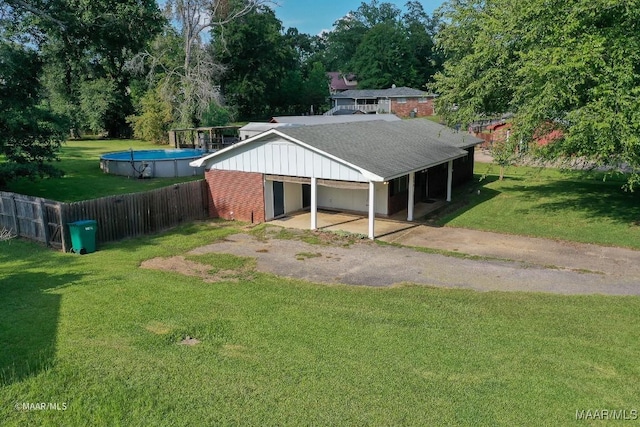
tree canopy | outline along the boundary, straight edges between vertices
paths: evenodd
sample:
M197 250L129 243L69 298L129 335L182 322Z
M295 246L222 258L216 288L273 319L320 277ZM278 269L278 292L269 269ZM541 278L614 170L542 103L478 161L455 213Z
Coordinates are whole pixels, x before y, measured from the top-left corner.
M45 64L43 79L44 85L51 94L53 112L67 116L74 127L105 130L110 136L121 136L129 133L125 118L134 111L127 91L131 78L125 64L137 52L161 29L164 21L155 0L126 0L114 2L79 0L30 1L20 0L7 0L4 12L11 14L11 18L2 22L5 31L4 35L11 34L14 41L20 40L35 48ZM85 102L88 95L94 102ZM100 104L100 111L96 111L95 104Z
M640 12L640 2L635 0L535 0L524 2L514 0L450 0L441 10L444 23L438 35L438 40L447 57L443 71L436 75L435 87L440 96L437 103L439 111L452 123L468 123L480 117L493 116L509 112L514 114L512 136L528 144L530 151L546 159L572 158L590 161L596 166L624 166L633 172L629 180L630 189L639 183L640 161Z
M389 87L394 84L420 88L430 81L434 73L439 69L442 59L435 46L434 40L436 27L436 20L428 15L419 1L410 1L406 3L407 12L403 15L401 10L393 4L373 0L369 3L362 2L358 9L349 13L335 23L335 29L326 36L325 66L335 71L351 72L357 75L360 88L373 88L377 89Z
M246 119L263 119L276 115L309 113L313 107L317 112L328 96L327 73L319 62L310 63L313 53L314 41L312 37L291 30L285 33L273 10L267 7L260 7L230 23L222 29L214 32L214 55L227 70L220 80L227 101L237 108L239 116Z
M56 153L66 134L61 119L50 113L41 102L41 89L39 78L42 68L42 64L36 53L14 44L2 41L0 45L0 153L9 161L0 163L0 189L10 180L22 176L29 177L59 175L61 172L47 163L57 158Z

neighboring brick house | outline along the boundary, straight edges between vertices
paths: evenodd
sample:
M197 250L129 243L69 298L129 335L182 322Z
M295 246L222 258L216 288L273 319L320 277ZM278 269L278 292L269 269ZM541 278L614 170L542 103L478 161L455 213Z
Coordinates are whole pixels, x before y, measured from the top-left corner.
M481 147L489 150L495 141L505 141L511 128L511 123L504 120L499 121L493 121L486 124L479 122L474 123L473 125L469 126L469 132L476 137L483 139L484 142Z
M393 88L378 90L360 90L352 89L337 93L331 95L332 109L325 113L327 115L332 115L339 111L350 110L357 110L367 113L390 113L395 114L401 117L422 117L434 115L434 99L436 95L420 90L407 87L391 87Z

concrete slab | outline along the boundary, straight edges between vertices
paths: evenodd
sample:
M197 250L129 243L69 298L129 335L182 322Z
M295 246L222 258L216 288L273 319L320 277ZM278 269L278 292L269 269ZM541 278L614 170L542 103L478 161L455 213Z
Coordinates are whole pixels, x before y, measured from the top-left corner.
M335 231L342 231L357 234L368 235L368 218L364 215L336 212L322 211L318 213L318 227L320 230ZM382 218L376 218L375 223L375 234L376 238L406 230L416 226L417 224L404 221ZM277 219L270 221L271 224L278 225L283 227L299 229L310 229L311 217L309 212L299 212Z
M375 236L376 238L406 230L416 226L416 224L405 222L377 218L375 222ZM355 234L361 234L366 236L368 233L368 218L361 217L361 218L352 221L323 228L323 230L336 231L343 231Z

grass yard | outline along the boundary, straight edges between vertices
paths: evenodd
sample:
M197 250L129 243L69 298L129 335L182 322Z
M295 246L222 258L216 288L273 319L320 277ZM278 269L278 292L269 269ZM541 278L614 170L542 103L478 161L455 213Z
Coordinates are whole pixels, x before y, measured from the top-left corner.
M25 179L21 179L9 184L8 191L65 202L71 202L113 195L144 191L162 187L181 182L197 179L202 177L158 178L144 180L132 179L127 177L110 175L103 173L100 168L99 159L103 153L118 151L127 151L131 148L139 150L148 150L170 148L169 146L160 146L137 140L80 140L66 142L62 147L60 154L60 162L55 165L66 172L65 176L61 178L32 181Z
M201 278L138 268L142 260L186 254L188 250L236 232L237 224L213 222L187 225L165 234L129 240L100 247L98 252L84 256L58 253L24 241L0 242L0 416L3 426L116 425L130 426L175 425L585 425L576 421L576 411L601 409L630 410L638 409L640 343L637 337L640 298L462 291L413 286L378 288L321 285L255 272L251 261L234 257L195 257L200 262L210 263L212 271L231 270L238 272L217 283L204 283ZM66 406L66 410L18 411L14 405L22 403L45 402ZM197 346L177 345L186 335L203 341Z
M604 174L573 171L563 172L553 169L544 169L520 166L508 168L503 182L498 180L499 166L476 162L476 183L474 187L481 190L480 196L467 192L457 195L458 199L463 198L469 202L464 208L441 218L439 223L443 225L588 243L618 246L640 249L640 193L626 192L621 188L625 182L622 177L610 177L603 182Z

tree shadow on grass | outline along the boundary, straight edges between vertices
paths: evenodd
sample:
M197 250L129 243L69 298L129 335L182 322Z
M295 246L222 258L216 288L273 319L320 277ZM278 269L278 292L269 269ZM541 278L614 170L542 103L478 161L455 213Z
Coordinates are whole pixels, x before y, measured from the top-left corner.
M499 178L491 175L481 178L477 174L472 181L458 188L452 196L452 202L441 209L427 216L425 219L431 226L443 226L457 217L479 205L499 195L500 191L485 187Z
M0 385L7 385L35 375L51 367L55 358L55 348L61 296L50 292L80 278L79 274L68 274L54 275L43 272L22 271L0 277L0 345L3 349L0 353Z
M590 217L606 219L620 223L637 225L640 221L640 196L636 193L626 192L620 188L619 182L577 181L550 181L542 185L531 186L521 185L512 186L514 193L518 193L518 199L525 200L532 203L527 208L522 210L523 214L535 210L549 216L560 215L568 210L581 212ZM535 203L540 200L550 200L540 203Z
M74 282L80 281L83 275L72 271L77 258L45 248L37 244L18 239L0 243L0 386L7 385L35 375L52 366L54 361L61 297L56 291Z

